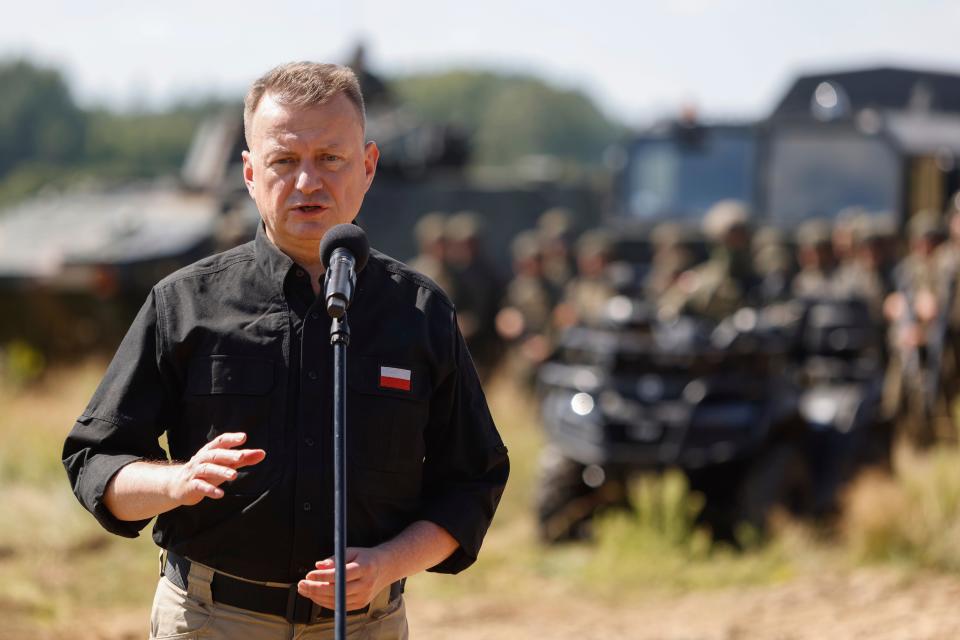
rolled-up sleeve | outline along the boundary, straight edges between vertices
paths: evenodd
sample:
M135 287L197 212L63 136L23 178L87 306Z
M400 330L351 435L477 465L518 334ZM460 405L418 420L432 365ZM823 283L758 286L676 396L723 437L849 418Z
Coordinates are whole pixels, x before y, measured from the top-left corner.
M458 573L476 561L483 541L503 493L509 473L509 462L506 449L492 419L474 366L462 337L457 330L453 348L455 367L437 388L431 401L431 418L427 433L427 453L424 464L424 504L420 517L441 526L457 540L459 547L450 557L429 570L442 573Z
M66 438L62 454L62 460L74 493L80 502L107 531L126 537L136 537L149 521L122 521L114 517L103 502L106 487L115 474L124 466L137 460L165 460L167 455L158 441L171 414L172 383L170 375L164 375L160 347L158 313L155 296L151 293L128 331L92 399Z

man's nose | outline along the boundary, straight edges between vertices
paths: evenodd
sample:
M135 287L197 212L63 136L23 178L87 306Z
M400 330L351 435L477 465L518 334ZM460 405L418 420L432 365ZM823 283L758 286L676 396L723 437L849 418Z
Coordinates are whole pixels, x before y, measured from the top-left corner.
M320 173L317 169L306 162L300 169L296 183L296 189L305 194L309 194L322 189L323 185Z

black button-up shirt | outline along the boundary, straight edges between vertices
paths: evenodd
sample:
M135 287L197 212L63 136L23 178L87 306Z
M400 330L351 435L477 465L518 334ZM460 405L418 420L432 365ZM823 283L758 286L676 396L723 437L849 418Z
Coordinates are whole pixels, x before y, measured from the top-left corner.
M265 449L265 461L239 470L237 479L222 486L226 495L159 515L153 538L162 547L224 571L255 580L293 582L333 552L332 391L333 352L329 338L330 319L312 290L308 275L266 237L262 225L254 241L182 269L156 284L124 339L95 394L66 440L62 457L76 496L108 531L133 538L149 521L127 522L116 519L102 503L106 484L121 467L135 460L166 460L159 438L165 433L172 460L186 460L220 432L243 431L249 435L245 447ZM351 341L347 357L347 544L368 547L387 541L417 519L435 522L460 542L457 552L432 570L455 573L470 565L476 558L506 482L509 465L505 449L489 413L474 367L458 330L453 306L435 283L375 250L359 278L349 317Z

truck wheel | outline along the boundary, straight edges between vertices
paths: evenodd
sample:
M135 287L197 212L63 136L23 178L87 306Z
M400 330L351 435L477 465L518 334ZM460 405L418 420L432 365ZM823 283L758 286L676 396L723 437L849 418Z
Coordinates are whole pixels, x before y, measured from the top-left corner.
M597 467L584 465L568 458L553 446L547 445L541 453L535 495L539 536L542 542L551 544L566 541L591 538L591 521L600 510L612 507L630 508L623 477L612 477Z
M775 509L781 508L796 516L810 512L813 504L813 485L811 471L801 450L796 444L783 442L761 452L748 467L743 477L738 496L739 508L739 521L751 525L761 534L766 532L769 517Z

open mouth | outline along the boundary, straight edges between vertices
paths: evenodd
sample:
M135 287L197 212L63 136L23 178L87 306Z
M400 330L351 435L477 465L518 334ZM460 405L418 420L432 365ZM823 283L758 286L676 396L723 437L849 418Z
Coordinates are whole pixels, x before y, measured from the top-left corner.
M306 205L302 206L296 207L292 210L302 213L312 213L324 210L326 207L319 205Z

